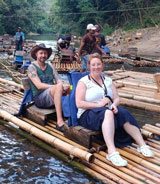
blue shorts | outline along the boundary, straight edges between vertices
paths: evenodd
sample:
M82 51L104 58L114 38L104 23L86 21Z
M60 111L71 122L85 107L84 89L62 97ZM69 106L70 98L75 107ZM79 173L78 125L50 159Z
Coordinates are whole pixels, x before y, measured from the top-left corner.
M54 106L54 101L50 93L51 88L49 88L43 91L43 92L38 95L37 94L34 98L35 105L40 108L49 108L53 106Z
M87 65L88 59L90 55L88 54L89 55L81 56L82 65L82 69L87 69L88 68Z

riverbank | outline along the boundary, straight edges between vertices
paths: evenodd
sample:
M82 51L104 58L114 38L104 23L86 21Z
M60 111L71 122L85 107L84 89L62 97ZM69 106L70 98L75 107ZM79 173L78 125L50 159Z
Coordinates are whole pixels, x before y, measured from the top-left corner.
M111 52L118 53L118 52L127 50L129 48L134 47L138 49L137 55L141 56L158 57L160 58L160 28L156 27L158 28L150 28L140 29L129 32L125 32L121 30L118 30L114 32L111 36L106 37L108 43L109 49L110 47Z

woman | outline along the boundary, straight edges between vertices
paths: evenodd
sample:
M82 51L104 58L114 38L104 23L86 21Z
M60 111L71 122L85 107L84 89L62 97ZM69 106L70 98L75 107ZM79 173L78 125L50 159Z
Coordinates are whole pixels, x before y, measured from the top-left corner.
M116 150L116 147L123 147L128 145L135 141L139 146L137 150L144 156L149 157L154 157L154 155L150 149L150 147L146 145L142 137L137 123L133 116L126 110L118 106L120 101L117 91L110 77L102 76L103 64L102 58L99 54L95 53L95 54L90 55L88 62L88 67L90 71L90 74L80 79L77 85L76 92L76 104L78 108L78 112L77 115L79 124L84 127L93 130L101 130L106 144L108 149L108 154L105 158L110 161L117 166L127 166L127 161L122 158Z

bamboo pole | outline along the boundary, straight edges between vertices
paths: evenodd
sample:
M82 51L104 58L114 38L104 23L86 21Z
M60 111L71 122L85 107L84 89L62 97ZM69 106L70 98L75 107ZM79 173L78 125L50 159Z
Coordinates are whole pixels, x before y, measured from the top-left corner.
M156 90L157 90L157 89L156 85L147 85L138 83L123 81L119 80L115 82L119 84L124 84L125 85L137 87L144 88L152 89L153 91L153 89Z
M145 124L142 128L155 134L160 135L160 131L159 131L148 126L145 126Z
M153 181L158 183L159 181L160 183L160 179L159 179L154 176L153 177L153 172L152 175L144 171L143 170L131 165L131 164L128 163L126 167L118 167L118 170L122 171L122 172L127 174L133 177L134 178L138 179L136 180L145 181L147 184L147 178ZM101 160L101 161L113 166L105 157L106 155L106 153L105 153L101 151L101 152L98 153L100 154L94 153L95 158L97 158ZM137 182L132 182L135 183ZM114 167L116 167L115 165Z
M117 148L117 149L120 153L120 154L129 159L135 162L140 164L141 165L149 168L159 173L160 173L160 167L145 160L141 158L139 158L139 157L129 153L123 150Z
M120 98L120 104L123 105L128 105L129 106L138 108L150 111L156 112L160 112L160 106L155 104L151 104L144 102L142 102L135 100L130 99Z
M8 128L16 132L20 135L24 137L32 142L33 142L37 145L43 149L44 149L55 155L57 157L66 162L70 165L77 168L80 171L92 177L95 177L96 180L100 180L104 182L103 183L113 184L117 184L116 183L112 181L100 174L84 165L74 160L70 160L69 161L68 156L54 148L38 139L30 134L27 133L21 129L18 129L11 126L5 121L0 119L0 123L6 126L7 124L7 128Z
M122 179L118 176L117 176L111 172L110 172L106 170L101 167L97 166L97 165L92 163L88 163L88 166L92 169L99 173L100 173L111 180L115 181L117 183L122 184L120 183L124 184L128 184L130 183Z
M155 180L158 184L160 177L160 175L157 173L151 170L149 169L151 168L147 168L144 166L140 165L140 164L130 160L131 159L126 158L124 159L128 161L128 163L126 167L129 169L130 169L135 172L143 175L144 176L145 176L153 180L154 182ZM106 153L102 151L101 151L98 153L104 157L106 157ZM105 160L108 162L110 161Z
M26 131L31 133L37 137L41 139L55 147L60 150L70 155L77 157L81 159L90 162L93 156L93 155L87 152L69 144L41 130L31 125L26 122L21 120L5 111L0 109L0 116L9 121L10 121Z
M9 81L5 79L0 78L0 82L10 85L11 85L23 90L23 88L24 90L23 85L10 81Z
M48 127L50 126L46 126L44 127L36 123L35 123L32 121L26 118L22 117L21 119L33 125L34 126L35 126L40 129L58 138L74 146L80 147L79 148L87 151L88 149L80 145L69 139L65 137L64 137L63 133L61 134L60 135L58 130L58 133L54 132L47 128Z
M145 182L145 177L139 177L139 180L140 178L143 182L140 182L140 181L134 178L123 172L118 169L120 168L124 168L122 167L115 168L111 166L106 164L105 162L105 158L101 161L97 159L94 159L94 164L99 165L97 166L101 167L106 170L110 172L115 174L115 175L120 177L125 181L129 182L129 183L144 184L142 183Z
M151 103L160 104L160 100L157 100L153 98L142 96L135 95L123 93L122 92L118 92L119 96L122 97L133 99L139 101L141 101Z
M153 138L153 133L143 129L141 129L141 134L145 137L149 138Z

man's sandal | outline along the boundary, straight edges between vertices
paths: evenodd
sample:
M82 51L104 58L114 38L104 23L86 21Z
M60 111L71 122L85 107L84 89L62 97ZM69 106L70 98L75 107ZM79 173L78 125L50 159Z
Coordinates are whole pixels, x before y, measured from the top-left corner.
M111 154L106 156L106 159L112 162L112 164L116 166L121 166L119 167L123 166L126 166L127 165L127 161L122 158L119 153L120 152L114 152Z
M146 145L143 146L139 147L138 146L137 151L140 152L143 156L148 157L154 157L154 153L151 151L150 146Z

